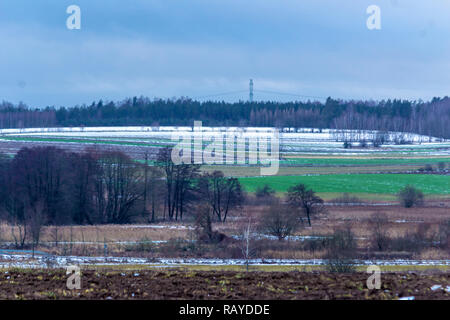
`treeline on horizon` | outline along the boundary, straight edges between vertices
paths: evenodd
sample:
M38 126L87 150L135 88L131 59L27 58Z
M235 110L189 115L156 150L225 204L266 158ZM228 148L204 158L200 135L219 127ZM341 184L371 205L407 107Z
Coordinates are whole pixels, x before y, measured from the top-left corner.
M201 120L205 126L252 126L324 128L393 131L410 132L443 138L450 138L450 97L434 98L430 102L400 100L366 101L345 101L328 98L325 103L317 102L247 102L243 101L232 103L212 101L200 102L185 98L163 100L144 97L134 97L118 102L105 102L101 100L92 104L72 107L48 107L44 109L34 109L22 104L14 105L7 102L0 103L0 128L52 127L73 126L161 126L165 125L176 126L191 126L194 120Z

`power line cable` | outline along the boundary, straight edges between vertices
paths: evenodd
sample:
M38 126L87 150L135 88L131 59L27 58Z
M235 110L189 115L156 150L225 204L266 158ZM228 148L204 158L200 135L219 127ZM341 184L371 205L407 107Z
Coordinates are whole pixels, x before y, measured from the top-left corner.
M324 100L328 99L328 97L307 95L295 93L281 92L276 91L264 90L255 89L254 92L261 93L277 95L281 95L288 96L305 98L314 99L319 99ZM208 98L218 97L248 92L248 90L235 90L237 91L232 91L226 92L207 95L201 96L191 97L191 99L196 100L198 100Z
M283 95L290 96L294 96L306 98L321 99L325 99L325 100L329 97L317 96L312 96L299 94L283 92L279 92L266 90L255 90L253 91L263 93L270 94Z
M194 97L191 99L198 100L196 99L201 99L213 97L223 96L230 95L234 94L247 92L247 90L238 90L240 91L235 91L220 93L208 95L202 96Z

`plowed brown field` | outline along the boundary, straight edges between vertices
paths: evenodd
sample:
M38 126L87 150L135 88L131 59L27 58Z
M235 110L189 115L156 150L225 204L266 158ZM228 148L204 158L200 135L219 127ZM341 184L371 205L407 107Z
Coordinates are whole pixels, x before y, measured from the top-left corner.
M450 285L450 274L446 273L423 274L413 273L381 273L381 289L368 290L366 282L369 275L365 273L341 274L298 272L194 272L176 270L158 271L106 271L82 270L81 290L69 290L66 285L68 277L63 270L41 270L27 271L12 270L0 272L0 299L200 299L361 299L394 299L413 296L417 299L441 299L450 300L450 293L445 291L446 286ZM434 290L430 287L441 284L442 288Z

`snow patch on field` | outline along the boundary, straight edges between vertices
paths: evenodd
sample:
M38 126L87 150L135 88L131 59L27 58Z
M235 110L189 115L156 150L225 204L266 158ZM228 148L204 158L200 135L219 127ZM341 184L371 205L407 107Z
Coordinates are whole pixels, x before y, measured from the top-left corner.
M178 225L123 225L122 228L128 229L138 228L161 229L166 229L185 230L194 230L195 228L190 226Z
M241 131L247 134L253 134L258 135L266 133L271 133L279 130L272 127L201 127L201 131L194 132L194 127L190 126L121 126L115 127L68 127L46 128L32 128L0 129L0 134L9 135L59 135L82 136L153 136L158 135L162 136L176 132L181 135L188 134L208 134L224 133L232 131ZM367 130L346 130L299 128L284 128L280 133L280 137L285 139L317 141L334 141L338 135L356 135L362 139L368 139L378 132L377 131ZM417 134L409 133L390 132L386 135L391 139L400 135L407 136L409 141L418 142L440 142L442 139Z
M433 285L430 289L433 291L440 290L444 290L448 293L450 293L450 286L446 286L445 288L441 285Z
M45 141L45 143L58 143L89 144L108 140L108 144L120 143L148 143L157 144L152 147L157 147L176 143L172 138L195 136L201 136L206 140L210 140L214 136L223 138L225 134L232 132L239 132L252 141L257 138L272 136L274 132L278 132L279 143L281 152L285 154L295 154L302 153L320 155L344 155L349 156L397 154L410 156L412 153L433 156L450 155L450 145L447 140L410 133L394 132L383 134L387 141L379 148L360 148L357 141L364 140L370 143L378 133L374 131L370 131L299 128L286 128L282 130L269 127L202 127L201 131L195 131L193 126L163 126L159 127L143 126L124 126L122 127L78 127L44 128L0 129L0 133L5 139L9 137L22 137L24 142L33 142L32 138L58 139L60 141ZM352 149L345 149L343 141L347 141L349 138L352 143ZM410 144L395 145L393 141L405 141ZM82 142L70 142L70 139L87 139Z
M160 258L154 259L127 257L99 257L65 256L38 255L33 258L30 254L18 254L14 255L6 254L0 254L0 268L18 267L25 268L45 268L49 267L56 268L63 268L72 265L143 265L159 267L170 266L197 265L222 266L239 265L245 265L247 261L243 259L225 259L177 258ZM393 260L355 260L355 265L367 265L390 266L396 265L407 266L450 266L450 260L414 260L397 259ZM251 265L297 266L324 265L327 260L319 259L252 259L248 261Z

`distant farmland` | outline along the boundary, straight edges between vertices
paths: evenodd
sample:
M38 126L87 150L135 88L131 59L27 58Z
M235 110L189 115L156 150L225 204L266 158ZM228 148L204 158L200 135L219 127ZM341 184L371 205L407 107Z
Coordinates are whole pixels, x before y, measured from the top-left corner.
M239 179L247 192L254 192L258 186L268 185L278 192L286 192L289 187L299 183L303 183L317 192L322 193L362 193L385 194L395 194L406 185L411 184L422 190L425 194L434 195L445 195L450 194L450 177L445 175L417 174L331 174L327 175L305 176L277 176L255 177L243 177Z
M246 191L252 193L259 186L268 184L279 193L285 193L290 186L299 183L304 183L327 199L333 198L345 192L355 194L365 199L375 199L392 200L397 192L407 184L414 185L428 195L447 198L450 193L450 141L405 133L391 133L392 137L400 135L409 139L408 143L400 144L390 141L376 148L367 143L364 148L356 141L348 148L339 138L338 131L323 129L299 128L294 131L291 130L280 132L280 167L276 176L260 177L260 167L247 165L204 165L201 170L209 172L220 170L227 176L238 177ZM12 155L23 147L37 145L49 145L68 149L72 151L82 151L87 147L94 147L102 149L120 149L139 162L143 162L148 153L148 164L152 164L159 149L175 145L172 136L186 136L192 134L193 127L74 127L66 128L5 129L1 131L0 142L0 151ZM203 127L205 137L213 133L224 133L227 127ZM240 128L245 132L257 135L270 128ZM368 139L374 133L369 131L357 133Z

